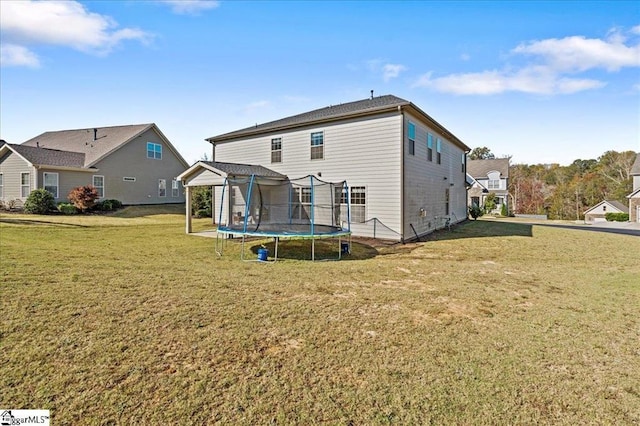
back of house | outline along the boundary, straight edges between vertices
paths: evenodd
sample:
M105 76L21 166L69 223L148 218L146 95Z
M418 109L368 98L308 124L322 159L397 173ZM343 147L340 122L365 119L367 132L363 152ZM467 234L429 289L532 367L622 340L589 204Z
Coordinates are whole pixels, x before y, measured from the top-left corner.
M398 240L410 240L445 226L466 219L466 153L470 149L449 131L412 103L391 94L327 107L212 137L206 140L212 144L212 156L215 161L265 166L292 179L312 174L329 182L347 180L351 213L351 229L355 235ZM216 200L220 203L220 191L216 190ZM343 193L343 204L348 199Z

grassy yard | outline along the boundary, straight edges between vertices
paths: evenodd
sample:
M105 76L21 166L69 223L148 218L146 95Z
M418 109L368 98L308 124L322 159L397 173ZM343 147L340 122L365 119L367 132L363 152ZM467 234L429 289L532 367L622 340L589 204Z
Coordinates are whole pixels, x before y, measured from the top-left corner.
M377 247L355 243L353 254L339 262L311 262L295 259L307 243L281 244L281 255L289 258L274 264L239 261L239 242L229 242L221 259L214 254L214 239L185 236L182 210L127 209L114 215L93 217L8 215L0 216L0 376L2 380L0 408L50 408L53 424L339 424L640 424L640 237L485 221L470 222L418 244ZM204 229L207 221L199 220L195 229ZM267 240L250 243L256 248Z

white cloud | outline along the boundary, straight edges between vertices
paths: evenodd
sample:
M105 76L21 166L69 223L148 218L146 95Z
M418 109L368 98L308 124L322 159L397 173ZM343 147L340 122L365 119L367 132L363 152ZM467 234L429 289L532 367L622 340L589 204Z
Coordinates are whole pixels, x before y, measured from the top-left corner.
M619 32L613 31L606 40L598 39L590 39L580 36L567 37L562 39L550 39L522 44L513 49L514 53L528 54L541 57L544 62L560 72L579 72L596 68L600 68L610 71L617 71L623 67L640 67L640 43L633 46L624 45L625 39Z
M40 67L39 59L33 52L22 46L11 44L0 44L0 63L3 66L24 66L34 68Z
M404 65L398 64L386 64L382 66L383 75L383 79L386 83L391 79L399 76L399 74L407 69Z
M112 49L125 40L134 40L144 43L150 42L151 35L137 28L125 28L119 29L117 24L111 17L90 12L80 3L76 1L29 1L6 1L0 2L0 25L2 33L3 44L8 44L28 50L27 46L44 44L66 46L83 52L104 55L108 54Z
M443 92L465 95L489 95L507 92L519 92L548 95L555 94L567 94L604 87L607 83L596 79L572 77L590 70L601 69L614 73L625 67L640 67L640 43L626 45L627 39L619 29L612 29L605 39L590 39L580 36L567 37L560 39L551 39L522 43L512 50L512 54L535 58L534 61L515 69L508 68L497 70L488 70L479 72L455 74L434 78L432 72L423 75L415 82L414 87L424 87ZM633 28L629 33L640 33L640 26Z
M366 61L366 67L372 72L377 74L381 74L383 81L387 82L391 79L398 77L400 73L407 70L407 67L401 64L397 64L385 63L386 61L379 59L374 59Z
M179 14L198 14L201 12L219 7L220 3L215 0L160 0L160 2L165 4L170 5L173 12Z

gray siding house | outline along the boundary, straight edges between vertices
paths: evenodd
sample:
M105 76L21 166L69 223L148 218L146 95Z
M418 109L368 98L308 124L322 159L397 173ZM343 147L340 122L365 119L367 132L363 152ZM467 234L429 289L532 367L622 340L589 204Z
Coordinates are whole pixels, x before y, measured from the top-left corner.
M21 144L5 144L0 147L0 200L6 203L11 202L23 203L33 189L45 188L53 194L57 202L67 200L67 195L72 188L87 185L94 185L98 190L101 199L116 199L127 205L149 204L184 203L185 197L180 183L176 178L188 165L183 158L155 124L130 125L46 132Z
M626 197L629 199L629 221L632 222L640 223L640 154L637 154L634 164L632 166L631 173L633 181L633 192Z
M454 223L465 220L467 216L466 173L466 155L470 148L443 126L411 102L392 95L386 95L324 108L208 138L212 146L212 160L218 162L260 165L292 179L312 174L323 180L332 182L346 180L350 189L351 211L351 229L354 235L399 240L410 240L429 233L449 222ZM200 178L202 174L215 174L210 164L196 164L182 175L183 184L187 187L215 182ZM220 191L217 187L215 193L216 206L220 205Z
M480 207L484 206L485 200L490 193L495 193L496 208L492 211L500 213L503 205L509 206L508 180L509 178L509 158L502 159L468 160L467 167L467 173L473 178L469 181L472 184L468 192L469 201L469 205L476 205Z

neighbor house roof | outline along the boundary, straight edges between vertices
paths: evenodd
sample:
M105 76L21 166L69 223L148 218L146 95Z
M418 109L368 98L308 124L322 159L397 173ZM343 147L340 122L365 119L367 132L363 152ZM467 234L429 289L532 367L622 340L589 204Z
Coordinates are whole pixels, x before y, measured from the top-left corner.
M603 200L585 211L584 214L586 214L600 206L604 204L608 204L621 212L625 212L628 211L628 207L621 203L621 202L614 200Z
M84 167L90 167L114 151L153 127L178 158L186 165L184 160L154 123L143 124L90 128L46 132L23 143L21 145L84 154Z
M503 158L501 159L470 160L467 161L467 173L476 178L486 178L488 173L492 171L499 171L502 178L508 178L509 174L509 158Z
M228 141L246 137L292 129L309 125L323 123L396 110L408 109L417 114L422 116L443 134L466 151L470 150L463 142L419 108L407 100L391 95L383 95L362 100L330 106L269 122L208 138L206 140L212 143Z
M64 151L53 149L42 148L15 144L6 144L6 149L10 149L30 163L36 166L43 166L69 168L83 168L85 163L85 154L81 153Z
M630 175L640 175L640 153L636 155L636 158L632 166Z

